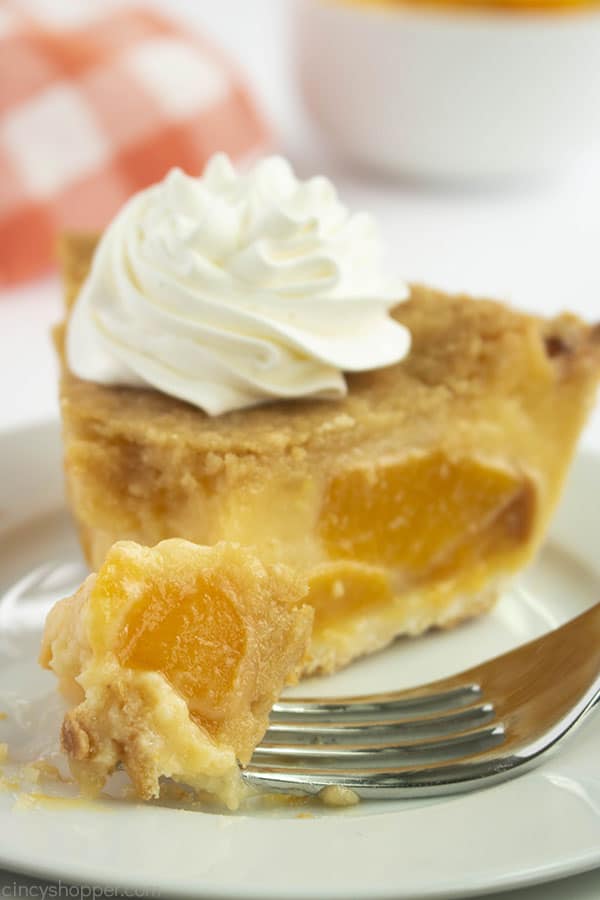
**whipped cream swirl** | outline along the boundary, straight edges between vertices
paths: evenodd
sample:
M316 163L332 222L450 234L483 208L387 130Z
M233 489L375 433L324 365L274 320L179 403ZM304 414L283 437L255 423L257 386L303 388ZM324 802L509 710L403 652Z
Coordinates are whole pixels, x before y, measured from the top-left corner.
M127 203L103 235L71 317L67 337L67 362L76 376L104 384L150 386L198 406L213 416L277 398L317 397L338 399L348 391L343 373L380 368L398 362L409 352L410 333L388 315L391 308L408 295L404 282L390 282L383 274L381 244L373 220L364 213L349 215L328 179L318 177L301 183L283 158L273 157L260 162L247 174L238 174L222 153L211 159L200 179L174 168L163 181L137 194Z

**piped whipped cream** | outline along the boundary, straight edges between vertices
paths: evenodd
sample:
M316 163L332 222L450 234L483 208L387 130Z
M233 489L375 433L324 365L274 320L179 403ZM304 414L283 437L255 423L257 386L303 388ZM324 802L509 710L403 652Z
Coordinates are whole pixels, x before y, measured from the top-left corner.
M76 301L67 332L67 361L72 372L83 379L110 385L149 386L194 404L212 416L279 398L340 398L348 391L343 373L381 368L400 361L410 349L410 334L388 314L408 293L405 283L384 275L382 245L373 219L365 213L352 214L341 204L332 183L321 176L300 182L284 158L265 158L246 174L238 174L222 153L210 160L200 179L173 168L163 181L133 196L105 232L97 248L89 274Z

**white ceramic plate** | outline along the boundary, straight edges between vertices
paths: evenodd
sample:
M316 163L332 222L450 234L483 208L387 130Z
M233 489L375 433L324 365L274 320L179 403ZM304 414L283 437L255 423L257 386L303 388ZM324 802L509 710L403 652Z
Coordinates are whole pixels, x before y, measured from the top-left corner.
M369 803L341 811L290 806L246 814L226 814L109 799L94 803L27 799L10 790L0 791L0 865L40 876L126 888L140 892L212 898L320 898L450 898L544 881L600 865L600 715L589 719L573 739L541 767L510 782L477 793L437 800ZM51 675L38 669L36 657L43 614L51 600L67 592L84 571L74 533L63 504L58 429L53 425L0 435L0 710L10 715L0 723L0 740L9 742L11 756L17 763L56 751L56 731L61 712ZM587 608L600 597L600 559L598 554L600 458L582 454L577 460L550 538L538 561L503 598L491 615L454 631L398 644L326 681L314 679L295 690L304 693L353 693L407 686L449 674L533 638Z

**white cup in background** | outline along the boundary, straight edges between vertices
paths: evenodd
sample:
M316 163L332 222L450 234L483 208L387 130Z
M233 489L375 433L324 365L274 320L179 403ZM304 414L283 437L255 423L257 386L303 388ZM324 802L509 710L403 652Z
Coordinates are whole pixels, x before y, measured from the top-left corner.
M559 171L584 150L600 143L600 9L554 12L517 12L429 7L414 0L388 7L330 0L296 0L293 27L293 45L299 83L308 111L334 145L349 158L380 170L407 177L478 181L541 176Z

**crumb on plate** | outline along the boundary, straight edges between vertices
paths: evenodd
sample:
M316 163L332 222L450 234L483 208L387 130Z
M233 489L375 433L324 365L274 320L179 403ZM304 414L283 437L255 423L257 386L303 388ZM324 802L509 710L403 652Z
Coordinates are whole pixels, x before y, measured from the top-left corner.
M337 785L330 785L319 792L318 797L325 806L334 807L347 807L357 805L360 801L359 797L353 790Z

